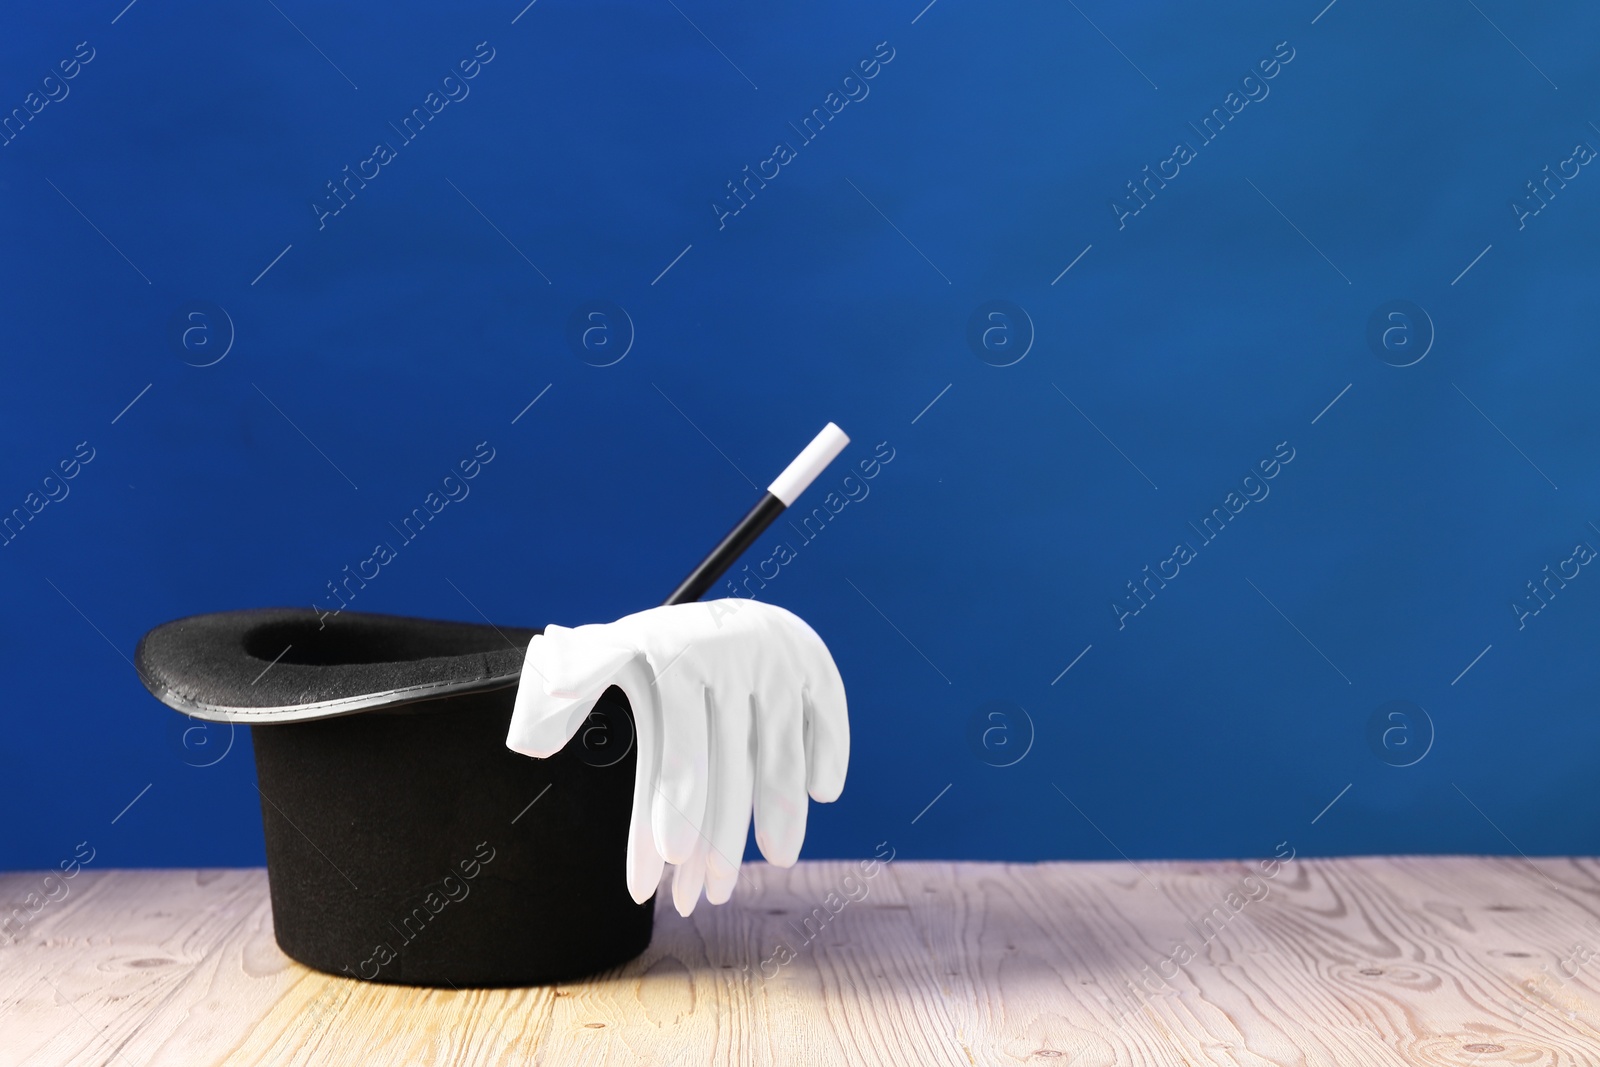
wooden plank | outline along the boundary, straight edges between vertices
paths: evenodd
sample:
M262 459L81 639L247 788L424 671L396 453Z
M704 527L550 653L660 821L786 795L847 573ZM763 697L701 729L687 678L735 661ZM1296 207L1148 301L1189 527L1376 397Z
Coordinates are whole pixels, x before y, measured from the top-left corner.
M787 870L748 865L731 905L680 918L660 899L655 940L642 958L586 982L516 990L432 990L370 984L313 972L285 958L273 942L264 871L87 871L71 880L66 897L41 906L11 944L0 939L0 1064L425 1064L1074 1064L1387 1065L1600 1064L1600 860L1391 856L1332 860L1292 859L1266 877L1258 863L1111 863L1018 865L893 861L866 878L857 864L818 861ZM0 876L0 900L8 912L41 890L42 873Z

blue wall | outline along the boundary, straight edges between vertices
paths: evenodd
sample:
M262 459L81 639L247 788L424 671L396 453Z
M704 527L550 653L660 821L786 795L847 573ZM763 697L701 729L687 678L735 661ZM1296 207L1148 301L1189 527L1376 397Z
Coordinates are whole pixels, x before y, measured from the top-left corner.
M808 618L834 649L851 694L854 761L844 798L813 813L807 856L864 855L886 838L906 856L1005 859L1268 855L1285 839L1303 853L1414 851L1561 853L1600 851L1594 773L1600 581L1585 564L1600 538L1594 439L1596 227L1600 14L1581 4L1178 4L792 4L772 15L721 2L310 5L301 0L215 5L111 1L8 12L0 41L0 108L23 108L0 147L1 505L48 502L0 551L5 733L0 749L0 866L51 867L89 839L102 865L258 864L263 851L248 736L194 738L143 690L127 660L144 630L187 613L316 601L482 440L497 458L352 608L529 625L606 620L660 600L803 442L830 418L852 433L851 463L886 441L894 457L809 545L778 526L749 561L796 540L798 553L759 594ZM371 178L333 199L346 166ZM730 198L746 166L770 179Z

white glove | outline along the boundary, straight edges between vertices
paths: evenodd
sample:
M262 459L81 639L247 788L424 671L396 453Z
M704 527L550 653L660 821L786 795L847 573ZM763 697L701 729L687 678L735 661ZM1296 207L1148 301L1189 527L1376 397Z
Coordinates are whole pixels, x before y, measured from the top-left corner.
M726 903L736 883L753 808L757 844L770 863L787 868L797 861L805 829L808 795L819 802L833 802L843 790L849 745L845 691L838 670L821 638L801 619L782 608L752 600L731 598L652 608L613 622L569 628L551 624L528 645L506 745L514 751L543 759L564 748L609 685L621 687L633 711L638 752L626 871L631 897L641 904L656 891L666 862L676 864L672 898L680 915L689 915L703 890L712 904Z

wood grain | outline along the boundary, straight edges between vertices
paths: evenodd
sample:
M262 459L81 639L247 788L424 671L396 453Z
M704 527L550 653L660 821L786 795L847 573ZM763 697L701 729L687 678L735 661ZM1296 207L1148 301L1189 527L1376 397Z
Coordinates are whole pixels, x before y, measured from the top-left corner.
M1600 1065L1600 861L1585 859L1392 857L1290 861L1265 880L1255 863L946 864L897 860L862 880L856 864L817 862L782 871L757 863L746 868L732 904L681 918L660 898L654 943L641 959L587 982L514 990L423 990L320 975L285 958L273 942L263 870L82 871L65 898L41 907L12 944L0 939L0 1064L177 1065L781 1064L1124 1065ZM8 912L40 887L42 874L0 876L0 900Z

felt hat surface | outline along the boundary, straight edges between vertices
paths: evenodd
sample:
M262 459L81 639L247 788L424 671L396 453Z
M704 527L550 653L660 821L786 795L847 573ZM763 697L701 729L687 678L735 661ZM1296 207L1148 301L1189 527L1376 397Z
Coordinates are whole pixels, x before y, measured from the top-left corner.
M541 761L510 752L505 743L526 645L539 630L349 612L328 617L310 609L264 609L197 616L157 626L141 640L134 661L146 685L166 705L195 718L250 724L256 760L276 939L288 956L317 969L367 980L456 987L542 984L592 974L638 955L650 940L654 901L635 905L626 887L625 862L635 763L631 712L620 690L608 690L571 744Z

